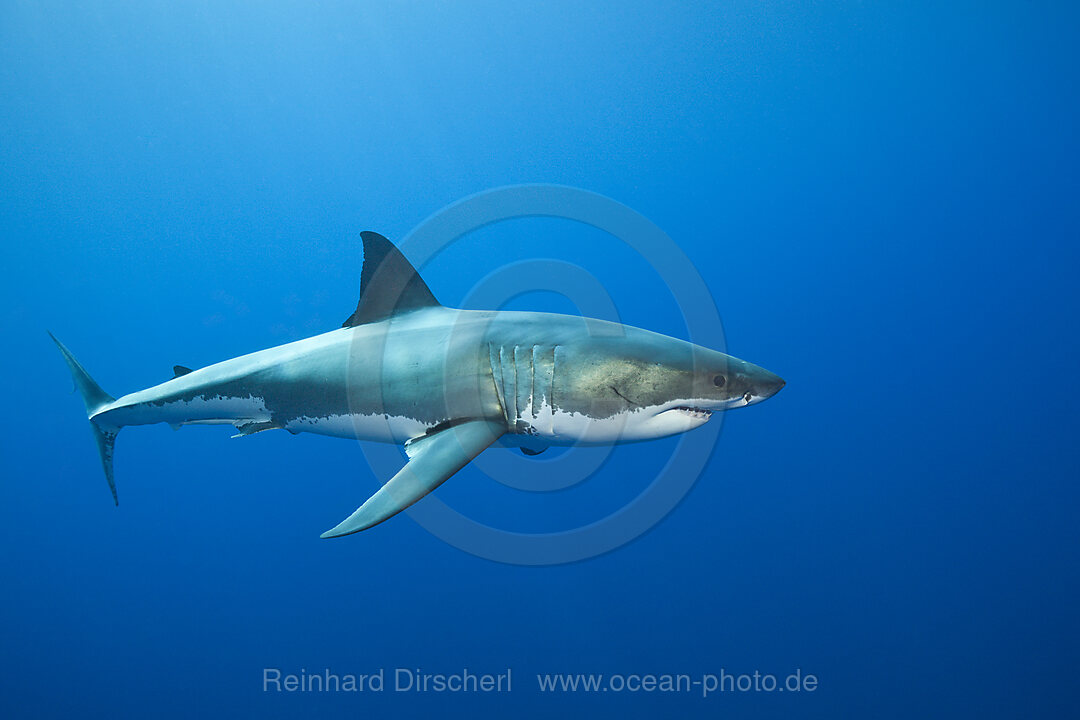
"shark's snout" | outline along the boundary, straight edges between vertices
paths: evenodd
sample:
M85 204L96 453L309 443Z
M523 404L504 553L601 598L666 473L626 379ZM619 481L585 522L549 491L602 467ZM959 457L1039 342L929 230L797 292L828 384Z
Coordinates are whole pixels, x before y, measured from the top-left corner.
M755 368L755 372L748 378L748 387L743 396L746 406L768 399L780 391L787 384L781 377L761 368Z
M765 398L771 397L781 390L787 383L779 376L769 373L771 377L766 381L762 383L759 387L760 394Z

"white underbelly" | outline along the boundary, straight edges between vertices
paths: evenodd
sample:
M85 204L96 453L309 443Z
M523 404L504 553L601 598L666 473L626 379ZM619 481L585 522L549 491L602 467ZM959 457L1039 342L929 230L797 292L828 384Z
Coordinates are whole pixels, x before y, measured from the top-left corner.
M343 438L392 443L402 443L409 439L421 436L429 429L428 425L412 418L381 415L346 414L323 417L300 417L288 423L284 428L295 433L303 432Z

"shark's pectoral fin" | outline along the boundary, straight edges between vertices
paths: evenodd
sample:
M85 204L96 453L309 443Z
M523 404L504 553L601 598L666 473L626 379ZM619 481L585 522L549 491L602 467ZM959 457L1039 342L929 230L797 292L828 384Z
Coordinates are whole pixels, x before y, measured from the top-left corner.
M485 421L471 421L456 425L424 438L410 447L410 458L402 469L350 516L334 528L322 534L322 538L338 537L367 529L384 521L413 504L435 489L505 433L505 424Z

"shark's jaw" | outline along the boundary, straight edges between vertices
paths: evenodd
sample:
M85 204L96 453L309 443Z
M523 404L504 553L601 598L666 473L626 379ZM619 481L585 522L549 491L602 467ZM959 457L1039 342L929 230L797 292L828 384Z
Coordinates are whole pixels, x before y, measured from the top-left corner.
M704 425L712 418L712 410L691 405L678 405L671 408L657 413L648 423L657 430L664 432L659 437L688 431Z
M762 401L767 398L748 392L744 395L723 401L708 399L675 400L652 410L651 417L642 418L643 428L659 433L653 437L661 437L688 431L705 425L715 413L748 406Z
M712 416L712 410L695 406L677 406L665 412L679 412L694 417L700 417L707 421Z
M680 399L658 406L638 408L619 413L609 418L589 421L584 429L572 428L579 442L583 441L587 444L619 442L631 442L661 438L686 432L702 426L708 422L714 412L723 408L709 407L703 402L685 399Z

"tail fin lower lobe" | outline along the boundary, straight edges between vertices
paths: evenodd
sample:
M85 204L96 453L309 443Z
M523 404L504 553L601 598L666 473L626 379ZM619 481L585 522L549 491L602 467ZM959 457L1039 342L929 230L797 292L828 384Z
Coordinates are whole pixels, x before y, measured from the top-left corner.
M104 392L69 351L56 337L49 333L63 356L70 370L76 387L81 395L99 453L105 475L115 503L118 504L117 494L113 470L113 451L118 428L110 428L102 427L93 420L93 416L114 401L113 397Z

